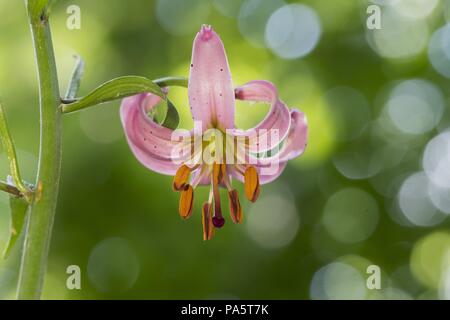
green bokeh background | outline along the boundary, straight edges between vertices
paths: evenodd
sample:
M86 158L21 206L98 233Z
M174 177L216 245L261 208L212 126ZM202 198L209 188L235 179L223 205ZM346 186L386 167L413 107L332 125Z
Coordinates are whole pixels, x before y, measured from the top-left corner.
M211 24L221 36L226 48L234 82L237 86L253 79L268 79L277 85L282 98L289 106L298 107L307 114L310 131L309 144L304 156L291 161L280 178L261 189L261 198L276 199L274 207L267 201L271 215L263 214L261 218L277 224L277 215L294 208L294 231L273 230L264 226L255 229L258 213L246 200L241 199L246 217L243 225L232 225L231 220L208 242L202 242L200 212L201 204L207 196L207 190L196 189L195 212L190 220L182 221L178 215L178 195L171 190L171 178L150 171L140 165L129 150L119 119L119 102L109 103L64 117L61 187L43 297L49 299L186 299L236 298L247 299L314 299L312 279L320 268L338 261L357 270L361 278L341 277L339 273L329 275L324 286L333 292L329 298L438 298L446 254L450 249L447 219L431 227L405 226L396 222L389 211L395 201L395 192L384 192L394 179L401 180L421 168L422 154L427 142L448 124L449 81L431 67L426 50L408 59L385 59L373 51L366 39L366 11L369 1L288 1L307 4L316 10L322 25L322 35L316 48L306 57L287 60L278 57L267 48L254 46L240 33L237 19L224 16L217 8L218 1L202 0L200 6L187 7L181 14L189 29L191 25ZM196 31L173 34L161 25L156 16L156 1L148 0L59 0L53 5L51 23L61 89L63 93L73 65L72 54L79 53L85 60L85 72L80 91L81 96L108 79L123 75L140 75L152 78L188 75L192 42ZM38 94L32 45L23 1L0 0L0 88L24 177L33 182L37 165L38 139ZM421 135L410 135L395 131L388 136L395 141L390 152L381 155L378 161L389 159L401 147L405 154L393 166L385 166L369 179L350 179L339 172L332 159L343 152L358 152L363 162L386 144L385 140L373 137L375 122L382 114L383 104L380 97L393 81L412 78L427 79L442 90L445 100L445 113L437 128ZM347 241L333 236L322 217L329 197L346 188L352 188L348 195L368 197L358 208L374 203L375 218L366 220L364 212L351 211L358 199L347 197L342 214L331 228L341 235L348 231L350 240L359 226L347 226L357 220L367 237L360 241ZM0 299L14 298L21 251L18 246L8 260L0 262ZM370 112L364 127L357 128L347 107L358 108L344 93L333 98L328 93L335 87L348 87L358 91L367 103ZM268 108L260 104L250 109L240 102L237 107L237 124L241 127L249 127L261 120ZM356 296L350 294L367 279L366 268L372 264L380 266L382 273L382 290L367 290ZM170 94L181 115L183 127L191 127L186 89L176 88ZM9 210L6 195L0 196L0 247L5 244L8 232ZM82 290L68 290L66 268L70 265L79 265L82 276ZM81 30L66 29L68 5L78 5L81 9ZM431 32L445 24L443 0L427 20ZM0 176L4 177L9 173L3 149L0 155ZM166 25L174 24L183 31L182 19L163 16ZM269 244L271 237L282 238L281 244L273 247ZM351 139L347 137L361 129L363 134ZM286 232L293 232L293 236L285 242Z

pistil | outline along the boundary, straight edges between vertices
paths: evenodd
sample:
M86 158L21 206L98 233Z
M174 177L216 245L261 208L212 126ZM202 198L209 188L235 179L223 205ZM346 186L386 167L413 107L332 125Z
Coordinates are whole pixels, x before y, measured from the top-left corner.
M220 199L220 195L219 184L222 183L223 177L226 173L226 165L222 164L214 163L212 173L212 186L214 201L214 216L212 220L213 223L216 228L221 228L225 224L225 220L222 215Z

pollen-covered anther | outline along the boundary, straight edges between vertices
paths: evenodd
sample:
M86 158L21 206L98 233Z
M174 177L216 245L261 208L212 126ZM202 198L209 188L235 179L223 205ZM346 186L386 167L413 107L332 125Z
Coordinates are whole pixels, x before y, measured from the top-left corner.
M229 205L230 209L230 213L233 223L237 224L238 223L242 223L243 217L242 209L240 203L238 195L238 193L235 189L231 189L233 190L228 191Z
M188 184L184 188L181 192L180 195L179 208L179 212L180 216L184 219L188 219L191 215L193 206L194 194L192 186Z
M256 201L258 197L260 192L259 177L258 173L255 167L251 166L250 166L245 170L244 177L244 184L245 194L248 200L252 202Z
M211 240L213 236L214 232L214 226L212 222L212 218L211 214L212 204L207 202L203 204L202 209L202 215L203 235L203 240Z
M189 178L191 171L191 170L188 166L184 165L182 165L177 170L173 180L173 190L175 191L179 191L184 190Z

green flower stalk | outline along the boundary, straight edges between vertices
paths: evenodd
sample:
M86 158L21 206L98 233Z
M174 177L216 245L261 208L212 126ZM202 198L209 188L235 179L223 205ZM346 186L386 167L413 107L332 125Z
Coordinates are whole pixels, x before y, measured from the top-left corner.
M60 98L56 67L49 23L49 0L26 0L26 5L34 46L39 86L40 134L39 161L37 176L35 185L37 186L36 193L32 200L28 217L17 295L17 299L39 299L41 295L46 267L58 192L61 161L61 112L59 108Z

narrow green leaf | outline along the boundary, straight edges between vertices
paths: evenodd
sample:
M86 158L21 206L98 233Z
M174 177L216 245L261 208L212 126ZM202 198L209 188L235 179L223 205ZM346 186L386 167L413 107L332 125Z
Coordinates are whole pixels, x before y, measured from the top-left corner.
M0 100L0 139L2 143L8 157L10 168L11 174L13 178L15 184L22 194L28 195L28 190L23 183L20 173L14 144L10 134L5 112L4 111Z
M134 76L124 76L109 81L103 84L84 97L72 103L62 105L62 113L68 113L80 110L88 107L106 102L111 101L140 93L147 92L157 95L164 99L166 98L159 86L152 81L144 77Z
M69 100L70 99L74 99L76 96L80 86L81 79L83 75L84 71L84 61L80 56L76 55L75 54L76 63L75 61L75 66L68 84L67 90L65 95L65 99Z
M156 79L152 81L161 87L167 87L172 86L187 87L188 85L188 79L184 77L163 77L165 78Z
M8 242L3 252L4 259L8 258L9 255L22 231L24 224L27 211L29 204L22 198L11 195L9 200L10 204L11 213L10 224L10 233Z
M147 112L147 116L148 116L155 122L161 125L170 129L177 129L179 122L179 115L175 107L168 98L166 101L163 100L156 105Z
M179 115L175 107L168 98L167 101L167 107L166 116L164 120L161 125L168 128L173 130L177 128L180 120Z

